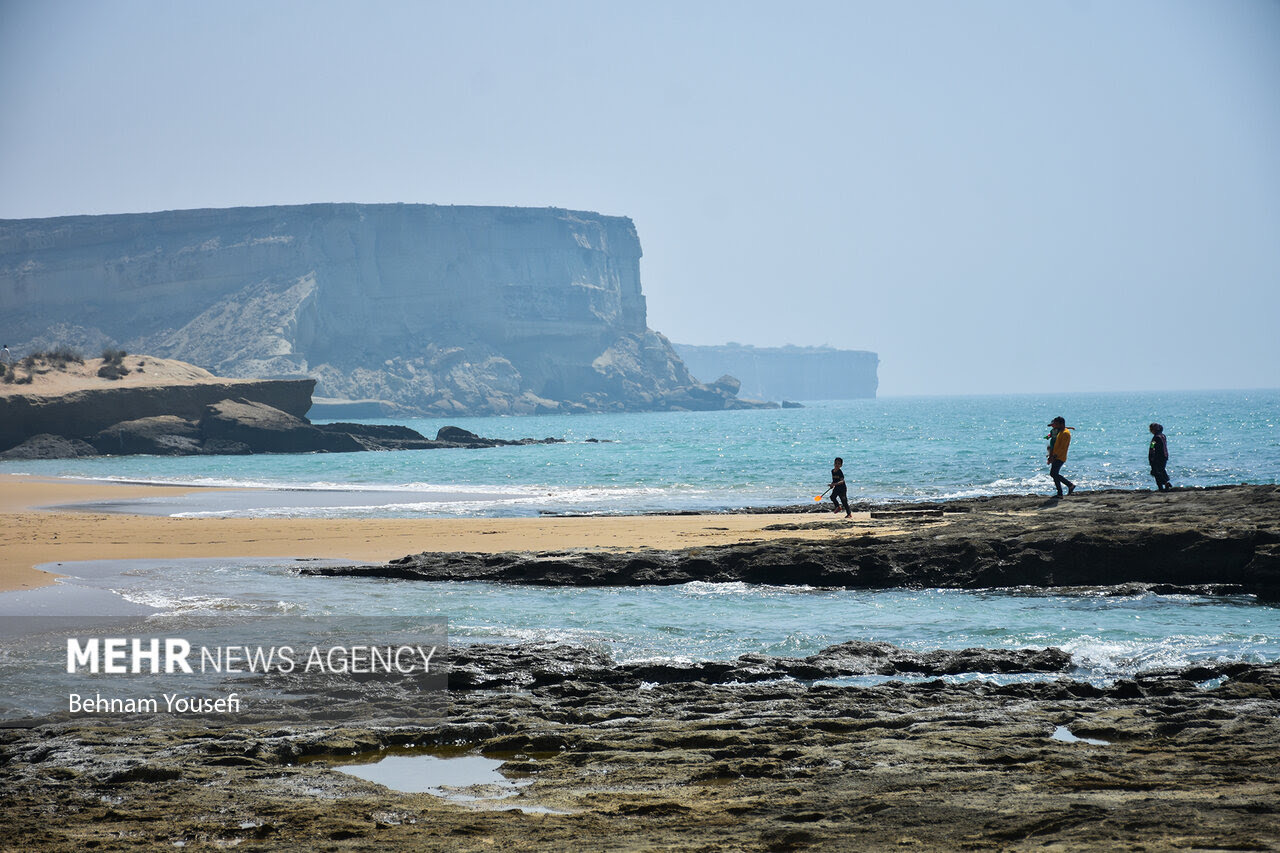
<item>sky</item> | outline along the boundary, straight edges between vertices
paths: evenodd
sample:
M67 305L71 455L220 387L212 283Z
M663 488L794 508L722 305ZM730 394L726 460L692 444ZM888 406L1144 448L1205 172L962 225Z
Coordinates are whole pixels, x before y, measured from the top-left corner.
M1280 0L910 0L816 2L557 0L362 2L267 0L0 0L0 219L317 202L388 202L558 207L631 217L644 249L641 271L651 326L676 342L823 345L879 352L881 394L968 394L1280 387Z

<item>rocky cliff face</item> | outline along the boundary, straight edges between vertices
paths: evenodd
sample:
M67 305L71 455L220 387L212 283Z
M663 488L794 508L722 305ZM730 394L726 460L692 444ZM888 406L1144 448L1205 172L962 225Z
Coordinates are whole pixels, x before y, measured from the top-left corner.
M809 400L875 398L878 386L877 370L879 359L875 352L843 350L826 347L794 347L759 348L745 345L703 346L675 344L674 348L694 376L708 383L727 373L741 381L741 392L744 396L766 400Z
M640 243L630 219L554 209L328 204L0 221L0 335L16 352L66 343L90 351L109 345L181 359L230 377L312 376L322 397L388 401L410 411L458 413L522 413L534 411L740 407L733 395L693 380L665 338L648 329L639 273Z

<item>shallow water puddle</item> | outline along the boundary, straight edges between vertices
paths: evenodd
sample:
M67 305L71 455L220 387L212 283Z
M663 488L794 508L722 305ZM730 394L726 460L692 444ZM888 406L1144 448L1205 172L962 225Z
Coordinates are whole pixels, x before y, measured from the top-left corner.
M1074 735L1064 726L1058 726L1050 737L1055 740L1071 743L1085 743L1093 745L1111 745L1108 741L1097 739L1078 737Z
M517 786L529 783L510 780L497 770L503 761L476 755L466 755L448 758L431 755L389 755L372 763L336 766L336 770L406 793L428 793L449 799L472 800L483 798L495 798L494 792L510 797Z
M511 779L503 775L498 769L504 761L477 755L446 757L419 754L411 755L388 755L372 763L335 766L335 770L405 793L425 793L451 801L483 808L510 809L542 813L564 813L531 803L506 804L501 802L519 793L519 789L532 784L530 779Z

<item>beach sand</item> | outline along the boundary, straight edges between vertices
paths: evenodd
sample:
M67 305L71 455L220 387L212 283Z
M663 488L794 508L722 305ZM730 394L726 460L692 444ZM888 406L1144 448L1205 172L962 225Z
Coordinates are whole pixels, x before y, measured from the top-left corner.
M35 569L41 564L54 571L58 563L98 559L231 557L296 557L381 562L424 551L461 551L486 553L594 548L617 550L670 549L803 537L819 539L859 534L870 515L856 513L851 523L800 530L765 530L772 525L797 522L796 515L769 514L451 519L314 519L178 518L56 509L71 504L183 495L194 489L181 487L123 484L0 474L0 510L7 520L0 530L0 591L34 588L54 582L56 573ZM873 531L881 535L889 531L878 525ZM825 522L835 516L819 515L814 518Z

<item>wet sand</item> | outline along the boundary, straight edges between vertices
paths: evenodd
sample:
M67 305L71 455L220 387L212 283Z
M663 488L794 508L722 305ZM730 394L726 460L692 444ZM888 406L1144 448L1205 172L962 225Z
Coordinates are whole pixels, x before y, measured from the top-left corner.
M424 551L491 553L569 549L676 549L802 537L820 540L862 533L870 519L867 513L856 514L853 521L815 530L765 530L771 526L795 520L795 516L770 514L480 519L399 519L179 518L100 511L104 502L128 503L155 498L178 498L201 490L189 487L121 484L0 474L0 509L7 521L0 529L0 591L30 589L54 582L58 563L104 559L213 557L289 557L381 562ZM73 511L68 505L95 505L99 511ZM883 535L887 529L880 524L874 531Z

